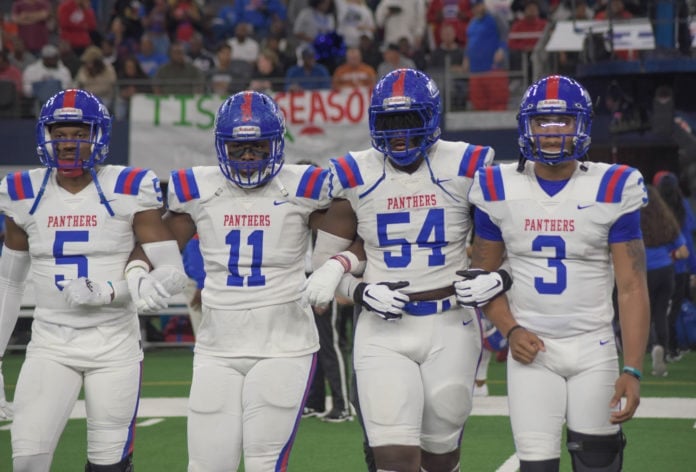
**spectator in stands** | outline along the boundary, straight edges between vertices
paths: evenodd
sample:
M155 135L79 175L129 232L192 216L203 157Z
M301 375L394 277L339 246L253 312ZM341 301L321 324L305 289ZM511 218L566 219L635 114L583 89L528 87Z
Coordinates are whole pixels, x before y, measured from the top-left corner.
M239 22L235 28L234 37L229 39L228 42L232 49L232 59L245 61L251 64L254 64L258 56L260 48L259 43L252 37L250 35L252 31L251 24Z
M425 70L427 63L427 59L424 53L423 49L416 49L409 41L408 37L401 37L398 42L399 50L402 56L409 59L415 63L416 69L421 70Z
M22 39L28 50L34 54L38 54L43 46L49 42L49 21L52 16L52 6L48 0L15 0L12 5L12 21L18 25L18 37Z
M13 46L12 48L2 48L8 51L9 55L9 59L12 64L23 71L30 65L36 61L36 57L26 50L24 43L20 38L14 37L11 42Z
M60 61L67 67L71 74L71 77L75 77L78 71L82 64L79 56L77 56L73 50L70 45L66 40L61 39L58 41L58 45Z
M152 7L147 13L142 20L145 30L145 34L148 34L153 46L155 52L162 57L166 57L168 53L171 44L168 32L170 29L169 25L170 21L169 9L169 5L166 0L154 0ZM149 73L146 67L144 70ZM149 75L153 76L154 72Z
M415 65L413 61L401 54L398 44L389 43L383 49L383 61L378 65L377 72L378 79L382 78L390 72L397 69L404 68L415 69Z
M509 83L506 69L507 49L507 39L498 23L497 19L488 11L483 0L471 0L473 16L467 28L467 37L466 54L464 62L464 70L471 74L469 82L469 97L474 110L506 110L510 93L508 89Z
M358 47L360 44L360 39L363 34L373 39L376 27L373 13L366 4L364 0L335 0L337 11L337 33L342 36L347 47Z
M141 36L144 32L144 27L141 16L143 9L139 1L129 0L120 0L115 3L112 11L109 30L113 32L115 23L119 32L116 44L128 47L129 52L133 52L135 47L139 44Z
M58 6L57 15L59 34L60 38L65 39L79 57L84 51L93 41L92 36L97 30L97 24L96 15L91 5L89 0L65 0Z
M168 11L168 18L167 23L169 35L173 40L188 43L195 31L202 32L202 19L203 17L201 8L195 0L173 0L170 8Z
M375 13L376 25L383 30L384 44L397 44L402 37L406 37L414 49L418 50L423 47L423 41L426 30L426 14L424 2L421 0L382 0L377 7Z
M446 26L450 26L454 29L456 41L463 46L466 42L466 28L471 16L471 12L469 6L469 0L432 0L429 5L426 16L428 24L432 27L434 43L435 48L439 47L442 41L441 34L442 28Z
M294 50L290 52L287 39L277 34L272 34L263 40L262 49L268 49L274 52L277 56L280 67L283 71L283 76L286 71L297 63L297 56Z
M205 74L207 73L215 67L215 56L204 47L203 37L201 33L196 32L192 35L188 44L187 53L188 60L198 69Z
M23 96L22 79L22 71L10 63L9 58L9 53L5 50L0 50L0 81L12 81L15 85L18 97Z
M377 69L383 60L383 56L379 46L373 38L367 35L362 35L360 38L360 42L359 46L363 60L367 64L375 69Z
M457 37L454 25L448 23L442 25L440 32L441 39L440 44L431 54L426 68L429 75L438 81L444 79L444 74L448 63L450 68L450 73L455 74L462 74L464 70L462 65L464 61L464 50L456 40ZM450 97L446 97L451 106L462 109L466 108L467 92L467 81L463 78L452 78L450 87L444 87L444 93L450 93Z
M243 90L247 85L251 78L253 70L253 66L248 62L232 58L232 49L228 43L222 43L218 48L216 52L216 64L214 68L207 73L207 81L209 89L212 93L224 97Z
M112 65L104 61L103 51L98 47L93 45L87 48L81 57L82 65L75 78L76 86L89 92L98 97L108 109L113 110L114 100L117 78L116 73Z
M663 199L674 215L680 227L681 233L689 253L687 258L674 260L675 280L675 288L670 303L670 307L668 315L668 339L667 352L665 358L668 362L675 362L681 359L681 354L678 348L675 329L675 324L680 313L683 301L690 298L691 281L696 273L696 251L693 236L696 229L696 220L688 200L682 194L676 174L665 171L658 171L653 178L653 184L657 189Z
M553 21L573 20L578 21L594 19L594 11L588 5L587 0L576 0L574 4L574 10L572 0L564 0L562 4L557 8L552 17ZM558 54L558 71L560 75L574 76L579 62L580 53L575 51L560 51Z
M376 70L362 61L362 56L359 48L352 47L346 50L346 61L335 70L332 79L332 85L335 90L339 90L344 88L363 87L373 88L376 82Z
M522 71L527 83L523 84L526 86L532 76L532 72L531 53L534 49L543 34L547 24L547 20L541 18L540 13L539 0L526 0L522 18L515 19L510 28L508 43L510 62L509 68L513 71Z
M277 54L272 49L263 49L260 53L256 61L252 75L252 79L249 84L249 89L265 93L271 95L275 92L282 90L285 73L279 61Z
M335 32L336 28L335 9L334 0L310 0L308 6L301 10L293 26L293 34L300 43L301 48L308 44L313 44L315 39L319 35Z
M271 24L276 20L285 21L287 18L287 12L284 3L280 0L236 0L234 6L234 13L236 18L236 22L242 22L250 24L253 28L253 36L259 41L265 37L271 30Z
M25 69L22 77L24 96L29 97L35 97L41 101L46 99L58 90L69 88L72 83L72 77L69 70L63 65L59 58L59 51L57 47L48 43L41 49L41 58ZM43 90L44 87L50 87L50 90Z
M612 19L615 21L627 20L633 18L633 14L627 9L623 0L609 0L605 7L597 12L594 18L597 20L607 20L611 14ZM614 51L615 58L622 60L636 60L638 57L638 51L634 50L621 50L617 51Z
M288 70L286 74L286 90L291 91L308 90L329 89L331 86L331 77L327 68L320 64L316 63L315 55L315 51L312 46L308 45L302 49L301 55L302 61Z
M186 61L184 46L182 42L173 42L170 47L169 56L169 61L160 67L155 75L153 83L154 93L159 95L178 94L190 94L203 93L204 89L204 75L194 66Z
M129 115L131 97L137 93L145 94L152 93L152 86L150 77L143 71L137 59L133 56L126 56L121 63L121 67L117 70L118 84L118 94L116 98L115 113L116 120L126 119Z
M13 44L13 40L18 37L18 25L11 20L10 14L0 11L0 49L12 50Z
M159 68L168 62L167 56L161 54L155 49L155 45L150 34L146 33L141 37L140 46L140 52L136 56L143 71L151 77L155 76Z
M218 42L226 40L234 35L234 28L237 21L235 13L235 5L232 3L228 3L222 5L217 11L217 12L211 23L211 28L214 40Z

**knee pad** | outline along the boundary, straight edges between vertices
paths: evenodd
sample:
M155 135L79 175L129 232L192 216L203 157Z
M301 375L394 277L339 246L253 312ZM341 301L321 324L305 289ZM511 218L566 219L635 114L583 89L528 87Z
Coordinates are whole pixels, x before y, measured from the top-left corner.
M132 455L128 455L128 456L118 463L109 465L97 465L93 464L88 461L85 467L85 472L133 472L134 468L132 462Z
M590 435L567 430L567 448L570 453L574 472L618 472L622 470L623 452L626 442L625 436L621 430L614 434L606 435Z
M560 465L560 458L556 458L552 459L543 460L535 461L520 461L520 472L558 472Z

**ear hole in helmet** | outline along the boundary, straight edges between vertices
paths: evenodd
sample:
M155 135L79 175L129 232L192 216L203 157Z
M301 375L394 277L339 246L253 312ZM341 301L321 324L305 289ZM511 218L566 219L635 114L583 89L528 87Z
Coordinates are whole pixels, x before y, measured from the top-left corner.
M375 118L375 130L380 131L401 130L421 128L424 126L424 121L420 113L416 111L411 111L407 112L387 113L379 113Z

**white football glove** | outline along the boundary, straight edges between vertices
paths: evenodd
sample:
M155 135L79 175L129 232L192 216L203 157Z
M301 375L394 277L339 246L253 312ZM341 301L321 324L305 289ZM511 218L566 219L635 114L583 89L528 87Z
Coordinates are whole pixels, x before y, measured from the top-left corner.
M353 294L353 299L355 303L363 306L387 321L392 321L400 319L403 313L403 307L410 301L408 295L402 293L398 290L409 285L409 282L403 281L399 282L382 282L374 284L369 284L362 282L357 285Z
M63 294L69 306L76 307L84 305L91 306L100 306L107 305L111 303L114 292L113 286L108 282L99 282L83 277L77 279L63 280L56 283L63 288Z
M501 270L490 272L480 269L469 269L455 272L465 279L454 282L455 291L458 304L471 307L481 307L486 305L489 301L510 289L512 282L510 275L505 270Z
M164 266L153 269L150 273L150 275L156 278L170 295L175 295L183 292L190 279L185 273L172 266Z
M12 405L6 401L4 386L4 381L2 371L2 361L0 361L0 421L11 420L13 417L13 412Z
M167 299L172 295L165 288L148 270L147 264L140 260L131 262L126 266L125 275L129 291L139 313L155 313L168 307Z
M328 259L325 263L312 273L303 286L303 300L310 305L320 307L326 307L334 298L336 289L342 278L345 272L345 268L341 262L335 259Z

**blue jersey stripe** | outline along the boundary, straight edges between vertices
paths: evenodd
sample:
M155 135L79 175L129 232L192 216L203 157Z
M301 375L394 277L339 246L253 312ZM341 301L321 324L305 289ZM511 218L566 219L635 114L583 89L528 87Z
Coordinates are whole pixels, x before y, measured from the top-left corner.
M315 166L311 166L306 170L301 179L295 196L317 200L321 195L321 189L328 175L328 171Z
M336 173L343 188L353 188L364 183L357 163L351 154L347 154L339 159L332 159L336 170Z
M118 175L114 190L115 193L132 195L138 195L140 185L147 172L148 169L127 167Z
M180 202L186 202L200 197L199 189L197 185L193 171L193 169L190 168L186 169L180 169L171 172L171 183L174 187L177 197Z
M486 201L500 201L505 200L505 194L502 177L501 168L498 166L491 166L480 169L479 173L479 182L482 190L483 196Z
M606 203L619 203L627 180L633 169L626 165L614 164L607 170L602 178L597 195L596 201Z
M485 159L490 149L488 146L468 145L463 155L458 171L458 175L473 178L476 170L484 165Z
M8 192L11 200L18 200L34 198L33 186L28 171L19 172L13 173L7 176Z

